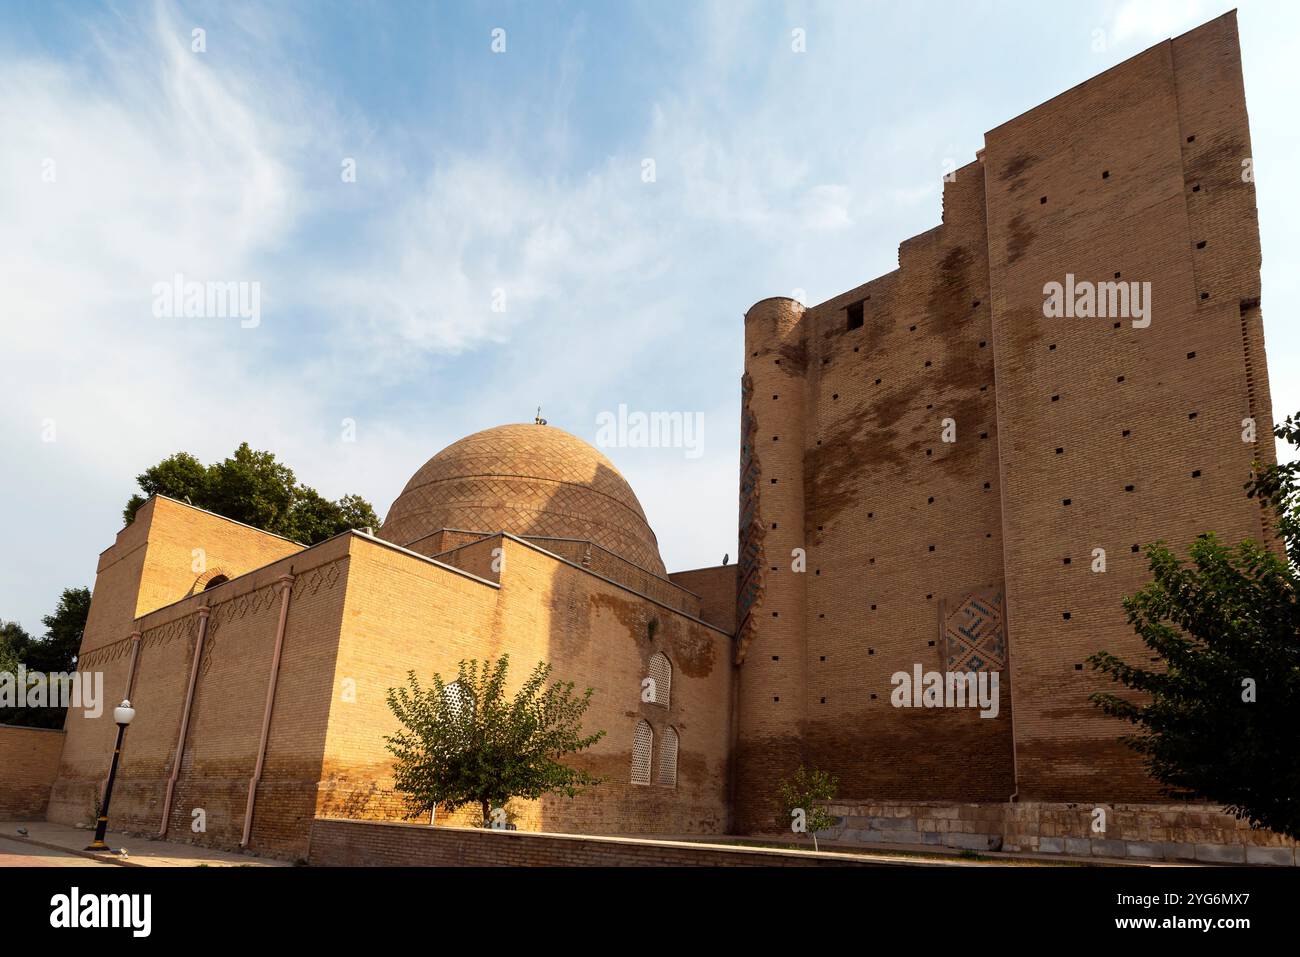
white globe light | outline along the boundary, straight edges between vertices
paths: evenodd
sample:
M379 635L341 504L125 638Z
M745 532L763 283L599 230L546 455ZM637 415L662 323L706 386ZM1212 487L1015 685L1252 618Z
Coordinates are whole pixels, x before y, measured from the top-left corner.
M135 711L130 705L129 700L124 700L120 705L114 709L114 719L117 724L124 725L129 725L135 716Z

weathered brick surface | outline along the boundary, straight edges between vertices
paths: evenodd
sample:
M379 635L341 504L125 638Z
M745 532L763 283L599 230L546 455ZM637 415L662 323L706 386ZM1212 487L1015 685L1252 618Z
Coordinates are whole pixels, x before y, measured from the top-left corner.
M251 848L287 857L303 854L314 813L346 579L349 536L342 536L144 616L134 623L141 635L131 698L137 714L125 737L113 802L113 822L125 830L152 835L162 828L167 782L172 772L191 669L198 646L200 608L210 608L182 758L167 822L169 838L236 847L242 835L246 803L260 740L263 711L279 615L281 576L294 575L263 777L259 786ZM108 709L99 720L70 713L59 776L52 793L49 819L72 824L86 819L106 776L114 729ZM125 693L132 643L130 637L82 655L80 669L104 671L106 694Z
M463 438L437 454L416 472L388 512L380 535L403 547L442 529L505 531L521 536L547 536L591 540L662 576L665 572L656 539L632 490L607 458L593 447L559 428L543 425L511 424L488 429Z
M831 802L826 809L839 820L824 836L840 842L865 844L892 843L940 845L973 849L1145 859L1188 860L1294 865L1299 842L1268 830L1255 829L1217 806L1201 804L1072 804L1033 802L996 804L924 802Z
M799 760L837 774L841 794L884 800L1045 800L1155 800L1159 793L1118 737L1124 730L1087 700L1110 683L1082 663L1102 648L1141 661L1147 653L1126 622L1120 600L1149 580L1144 556L1132 548L1161 538L1180 548L1208 529L1229 540L1271 538L1257 505L1242 492L1253 457L1272 462L1268 390L1259 312L1259 248L1253 183L1241 175L1250 150L1234 15L1229 14L1111 69L988 133L981 156L944 182L943 224L901 244L898 269L812 308L782 299L761 301L746 316L738 641L741 654L735 811L742 828L768 826L772 783ZM943 617L973 594L1004 597L999 716L991 721L970 710L895 709L890 702L892 673L945 668ZM1081 280L1151 282L1152 324L1134 329L1129 318L1045 318L1045 283ZM791 549L807 548L807 572L791 572ZM1259 443L1242 442L1243 419L1254 418ZM1097 548L1106 549L1105 573L1091 571ZM956 427L956 442L941 441L946 419Z
M381 739L397 727L385 701L386 689L403 684L408 668L425 678L436 671L451 680L459 660L511 654L510 690L518 687L538 660L552 663L555 677L595 689L584 727L607 732L603 739L571 762L601 777L604 783L571 799L563 796L511 803L520 827L611 833L707 833L725 830L730 672L727 635L608 583L517 539L495 535L492 546L504 549L501 587L451 574L402 552L359 539L354 546L325 765L320 813L356 817L398 817L403 813L399 798L392 793L389 760ZM636 723L647 719L656 733L654 760L657 767L664 730L671 725L680 736L677 787L631 785L631 750ZM651 654L665 652L674 667L669 708L641 702L640 689ZM353 701L341 696L339 684L350 677L355 686Z
M11 820L44 818L51 787L57 771L64 736L62 731L0 725L0 819Z
M125 694L132 660L137 721L128 734L114 817L145 832L160 828L168 778L178 770L167 829L228 847L241 837L279 618L280 577L293 576L281 667L250 844L272 854L302 856L316 815L390 819L403 815L383 739L395 726L384 697L407 673L454 675L459 659L511 654L515 687L537 660L595 693L587 723L608 735L576 761L605 780L579 797L516 803L520 827L623 833L702 833L773 828L776 782L803 762L836 774L845 800L935 804L913 831L980 844L1001 802L1018 793L998 840L1093 845L1051 802L1155 802L1159 794L1088 695L1109 685L1082 663L1098 649L1143 660L1119 602L1148 580L1139 546L1161 538L1180 548L1202 531L1277 541L1242 488L1253 457L1272 462L1253 184L1241 174L1251 152L1234 17L1230 14L1142 54L987 133L985 149L944 183L942 224L900 244L898 269L811 308L782 297L759 302L746 313L738 564L666 574L634 492L601 453L549 426L506 426L476 434L433 457L410 482L377 539L349 533L309 549L164 498L151 499L102 557L79 667L104 672L108 699ZM978 617L987 627L979 668L999 673L999 712L892 707L893 674L945 670L961 651L958 634ZM107 769L113 722L71 715L48 816L85 821ZM1044 286L1070 274L1082 280L1151 283L1151 326L1135 329L1128 319L1045 319ZM1229 828L1158 815L1103 838L1148 854L1196 857L1198 846L1236 841ZM632 743L640 720L654 728L656 770L669 727L680 737L676 786L630 784ZM639 688L656 651L673 661L671 707L641 703ZM183 758L176 766L177 741L204 608L210 609ZM975 820L948 813L957 802L978 802ZM865 822L857 830L898 835L910 829ZM1243 419L1254 419L1258 443L1241 441ZM189 831L196 808L207 816L203 834ZM1096 548L1106 550L1105 573L1093 572ZM233 580L202 592L218 572Z
M720 566L675 572L668 575L671 581L698 596L698 617L730 634L735 632L735 623L738 569L739 565Z
M753 848L710 846L676 842L582 837L565 834L545 834L464 828L424 827L409 825L322 819L313 824L310 863L319 866L418 866L679 867L743 867L747 866L826 867L877 866L871 862L825 853L780 852Z
M363 535L348 533L136 619L140 650L130 693L138 714L126 737L112 806L115 826L150 835L161 829L192 666L200 658L183 753L166 822L169 837L230 848L239 845L259 743L280 609L280 580L293 576L263 775L258 785L249 849L290 859L306 855L311 820L319 813L382 818L402 817L405 810L393 787L384 736L397 729L385 697L412 670L426 680L436 671L451 679L461 658L512 655L511 689L517 688L537 661L551 662L555 677L595 689L586 725L607 735L575 761L604 780L575 799L549 797L510 805L521 826L614 833L704 833L725 831L731 672L728 635L526 543L500 534L467 547L487 556L501 548L500 585ZM107 771L114 729L110 716L93 719L72 714L49 810L51 820L76 823L87 820ZM668 727L679 735L675 786L629 784L635 724L643 718L656 731L655 780ZM107 696L124 695L135 642L130 635L85 651L79 666L104 672ZM656 651L668 655L674 669L668 707L641 702L641 682ZM211 609L201 651L198 647L203 608ZM173 520L173 516L153 515L154 526Z
M1000 435L1006 452L1001 462L1019 785L1022 798L1082 800L1154 799L1159 795L1131 751L1117 742L1117 726L1087 700L1092 692L1113 687L1083 662L1101 648L1139 662L1148 653L1126 622L1120 600L1150 580L1144 555L1132 549L1162 539L1180 549L1209 529L1232 541L1265 535L1260 508L1242 492L1254 458L1274 460L1262 335L1257 306L1260 257L1253 184L1241 176L1250 148L1234 16L1229 14L1175 40L1163 43L989 133L985 156ZM1134 328L1128 320L1042 318L1043 284L1067 275L1151 282L1152 318L1149 328ZM1242 442L1242 421L1254 416L1261 442ZM1106 551L1106 573L1091 572L1092 552Z
M118 533L115 544L100 554L94 596L81 648L83 653L124 638L132 629L132 620L190 595L220 573L230 580L304 548L299 544L162 496L153 496L141 507L132 523Z

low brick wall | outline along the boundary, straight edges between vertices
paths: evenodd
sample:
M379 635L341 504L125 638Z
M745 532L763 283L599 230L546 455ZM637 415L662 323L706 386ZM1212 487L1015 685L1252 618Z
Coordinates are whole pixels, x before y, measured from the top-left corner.
M1299 862L1296 841L1268 830L1256 830L1216 806L1200 804L1157 805L1149 804L1122 804L1104 805L1030 802L993 804L911 803L835 803L827 804L828 811L840 819L836 826L818 835L842 843L917 845L989 851L1029 852L1084 857L1101 857L1245 864L1295 865ZM1094 831L1095 809L1104 810L1104 831Z
M63 731L0 725L0 820L44 819L52 785L57 774L64 738Z
M723 846L647 839L618 838L462 828L321 818L313 822L309 863L315 866L517 866L630 867L645 866L712 867L763 866L808 867L879 866L879 862L866 861L841 854Z

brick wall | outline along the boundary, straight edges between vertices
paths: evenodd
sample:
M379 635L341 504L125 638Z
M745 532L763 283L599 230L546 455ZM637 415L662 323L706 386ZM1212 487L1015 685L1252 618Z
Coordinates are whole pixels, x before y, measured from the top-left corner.
M824 836L842 843L872 845L885 844L1103 857L1219 863L1296 865L1297 841L1271 831L1254 828L1218 807L1201 804L1074 804L1035 802L989 804L928 802L916 803L890 802L856 803L831 802L827 810L839 820Z
M587 726L608 732L596 746L573 760L602 778L602 783L575 799L552 797L510 805L521 826L612 832L705 833L725 830L730 691L729 635L646 599L520 540L499 536L466 547L487 556L492 546L505 548L501 587L373 538L351 533L322 543L138 618L126 637L84 651L78 666L103 673L107 698L115 700L129 693L138 715L126 735L114 800L114 818L125 831L155 835L166 820L168 838L232 848L240 843L258 750L281 606L281 578L293 577L262 778L258 781L249 849L289 859L305 855L311 822L319 813L394 819L406 811L393 786L384 736L397 729L385 697L412 669L426 681L436 671L451 679L461 658L512 655L511 687L518 687L538 660L552 663L555 678L595 689ZM48 814L51 820L74 824L86 820L103 785L115 730L110 717L71 714ZM641 719L655 728L655 770L665 761L662 745L672 731L677 736L676 781L635 787L630 782L632 742ZM641 683L657 651L673 662L669 706L641 702ZM197 676L179 765L177 747L191 673ZM186 513L154 514L152 536L164 535L159 526Z
M1209 529L1231 542L1263 533L1260 508L1242 492L1254 457L1273 460L1259 315L1243 316L1242 302L1258 302L1260 258L1253 183L1241 180L1242 161L1250 155L1235 19L1231 13L1174 40L1162 43L987 134L985 156L1004 515L1020 798L1047 800L1157 800L1158 794L1133 753L1117 741L1121 728L1087 701L1090 693L1115 687L1084 662L1099 649L1142 662L1149 653L1128 625L1120 602L1150 578L1142 546L1160 539L1179 549ZM1043 285L1071 273L1081 280L1151 282L1151 325L1135 329L1128 318L1043 318ZM1242 442L1242 419L1257 417L1259 443ZM1092 571L1094 549L1105 549L1105 573Z
M458 575L378 543L359 540L354 544L324 767L320 814L382 819L403 817L403 804L392 790L390 759L382 740L398 728L384 697L388 688L404 684L407 670L414 670L425 684L435 671L451 681L461 659L511 655L510 690L516 689L539 660L553 664L553 678L595 689L584 727L607 732L594 747L570 760L603 779L601 784L572 799L562 796L510 803L520 828L608 833L711 833L726 829L726 784L730 704L729 636L648 601L520 541L497 536L494 546L505 548L500 587ZM662 757L661 745L670 727L679 735L676 786L630 784L631 752L637 722L647 720L655 731L654 767ZM674 666L669 707L641 702L640 689L651 655L664 652ZM341 695L342 680L351 678L351 701ZM469 809L451 820L467 821L474 811Z
M670 574L671 581L699 596L699 617L728 633L734 633L736 625L736 604L739 564L720 566L675 572Z
M431 828L417 825L322 819L313 824L310 863L316 866L527 866L620 867L671 866L733 867L756 866L828 867L873 866L877 863L831 853L813 853L658 841L442 827Z
M740 666L736 689L738 725L733 791L736 822L742 831L768 827L775 814L775 784L804 762L809 683L806 572L796 568L797 550L809 550L804 530L805 495L803 442L806 434L808 345L803 333L804 307L790 298L772 298L757 303L745 316L746 361L742 403L742 481L736 659Z
M124 830L154 835L161 827L189 680L196 653L201 654L185 743L167 821L169 838L235 848L242 836L248 792L256 762L280 606L280 577L294 575L264 771L260 782L250 848L288 858L304 852L314 811L346 581L348 536L341 536L137 619L138 657L130 694L137 715L125 737L114 797L114 818ZM115 732L110 710L98 719L70 713L59 774L52 795L48 818L68 824L84 820L101 789ZM78 668L104 672L107 698L125 693L135 642L129 637L84 653ZM203 644L199 650L200 608L211 608Z
M0 820L30 820L44 818L52 784L57 771L64 735L63 731L0 725L0 805Z
M117 533L116 542L100 554L94 592L81 647L82 654L128 636L134 619L190 595L219 573L230 580L304 548L299 544L162 496L152 496L138 511L133 522Z
M800 760L838 775L841 794L880 800L999 800L1019 789L1021 800L1156 800L1159 795L1136 756L1117 741L1125 729L1088 702L1089 694L1112 685L1083 662L1100 649L1141 662L1148 653L1126 622L1121 600L1150 579L1140 547L1161 538L1180 548L1208 529L1231 541L1272 536L1243 489L1253 457L1274 460L1259 302L1259 246L1253 184L1241 175L1250 150L1235 17L1230 13L1111 69L986 134L986 150L944 183L942 225L901 243L898 269L809 309L783 299L762 300L746 315L738 645L740 652L736 812L742 827L767 827L775 780ZM1000 677L1000 715L983 719L972 709L896 709L889 700L895 671L946 670L972 625L997 638L978 657ZM1044 286L1070 273L1082 280L1151 282L1151 326L1134 329L1130 318L1045 318ZM806 572L791 569L791 549L807 549ZM1259 442L1240 440L1246 417L1254 417ZM1105 549L1105 573L1092 571L1097 548Z

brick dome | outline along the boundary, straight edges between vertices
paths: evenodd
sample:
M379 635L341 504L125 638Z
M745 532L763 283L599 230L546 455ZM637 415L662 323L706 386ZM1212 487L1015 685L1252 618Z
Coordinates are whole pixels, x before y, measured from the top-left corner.
M405 547L444 528L486 532L506 531L521 537L551 537L589 540L658 575L666 574L655 537L632 488L604 455L578 437L549 425L519 424L490 428L457 441L434 456L414 474L388 512L380 536Z

